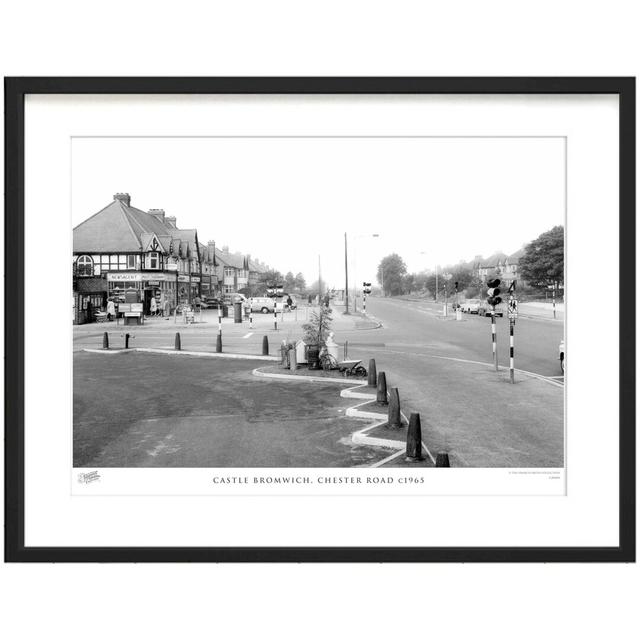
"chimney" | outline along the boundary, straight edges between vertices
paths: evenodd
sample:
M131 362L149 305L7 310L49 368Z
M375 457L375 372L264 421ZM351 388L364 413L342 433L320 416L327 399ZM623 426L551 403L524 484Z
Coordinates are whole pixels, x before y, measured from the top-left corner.
M165 219L165 211L162 209L151 209L147 212L156 218L161 222L164 223Z
M228 245L225 245L222 247L222 251L226 253L229 253L229 247Z
M114 200L118 200L122 202L127 206L130 206L130 203L131 199L129 194L127 193L117 193L113 196Z
M170 227L175 228L177 228L176 217L174 216L167 216L164 218L165 224L166 224Z
M208 241L207 245L208 249L208 259L209 263L214 261L215 251L215 241Z

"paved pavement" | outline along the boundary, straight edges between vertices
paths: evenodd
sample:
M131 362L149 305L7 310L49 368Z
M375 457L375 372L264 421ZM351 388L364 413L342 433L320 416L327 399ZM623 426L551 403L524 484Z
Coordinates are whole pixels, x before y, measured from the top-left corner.
M130 333L130 347L173 348L175 343L175 333L180 332L182 348L186 350L215 350L218 327L217 309L203 310L202 316L197 316L200 321L194 324L185 324L180 317L166 319L159 317L147 318L142 326L125 326L114 321L73 326L73 351L89 348L101 348L104 331L109 333L111 348L122 348L124 344L124 333ZM294 340L302 337L302 325L308 320L315 308L306 306L294 311L279 315L276 331L272 314L253 314L251 326L247 319L238 324L231 318L222 318L223 351L261 355L263 335L268 337L272 354L276 354L282 340ZM339 335L358 335L361 331L375 328L377 324L359 315L344 316L338 307L333 314L333 330Z
M111 355L74 353L74 465L80 467L344 467L370 466L391 455L392 450L352 444L351 434L363 427L362 422L345 416L345 409L355 401L340 398L340 386L328 383L295 383L257 378L250 371L264 362L203 359L189 356L177 357L131 352Z

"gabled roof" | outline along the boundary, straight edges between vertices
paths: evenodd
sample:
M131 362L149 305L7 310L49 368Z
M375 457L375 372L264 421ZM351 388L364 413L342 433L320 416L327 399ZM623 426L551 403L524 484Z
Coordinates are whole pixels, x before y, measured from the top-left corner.
M195 229L178 229L150 214L134 207L119 199L115 200L73 229L73 252L102 253L137 251L145 251L155 235L158 240L160 252L168 253L173 238L175 250L182 244L185 257L188 251L194 258L198 253L197 233Z

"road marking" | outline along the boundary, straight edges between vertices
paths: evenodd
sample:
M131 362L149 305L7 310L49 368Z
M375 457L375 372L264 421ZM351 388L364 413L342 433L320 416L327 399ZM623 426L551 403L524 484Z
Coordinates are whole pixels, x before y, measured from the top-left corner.
M242 337L245 339L246 339L253 335L253 332L250 332L248 333Z

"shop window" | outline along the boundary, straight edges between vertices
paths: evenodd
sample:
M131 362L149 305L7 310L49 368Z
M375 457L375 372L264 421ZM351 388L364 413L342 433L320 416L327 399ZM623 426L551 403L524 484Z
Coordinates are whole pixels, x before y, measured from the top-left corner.
M92 258L88 255L81 255L77 260L77 272L78 276L92 276L94 271L93 266L93 262Z
M134 255L128 255L127 258L127 268L130 269L135 269L136 267L136 256Z
M147 264L147 268L150 269L158 269L159 267L159 256L158 252L150 252L148 255Z

